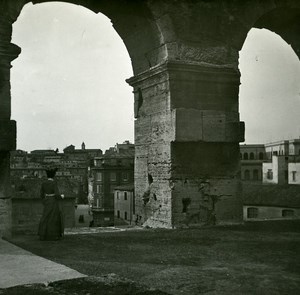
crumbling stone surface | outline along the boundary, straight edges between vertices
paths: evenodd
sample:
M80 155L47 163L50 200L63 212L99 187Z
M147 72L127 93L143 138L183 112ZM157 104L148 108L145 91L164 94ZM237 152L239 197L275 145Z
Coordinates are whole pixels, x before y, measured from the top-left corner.
M247 34L252 27L267 28L277 33L291 45L297 55L300 56L299 26L300 12L300 2L296 0L238 1L194 1L186 0L180 1L158 0L122 1L73 0L68 2L84 6L96 13L101 12L111 19L113 25L127 47L132 63L134 76L127 81L134 89L135 113L135 142L136 146L135 175L136 211L139 222L152 227L174 227L182 221L186 212L182 212L182 200L187 198L191 200L190 207L200 205L201 194L196 186L205 179L209 179L215 189L222 195L232 195L217 201L214 206L216 222L240 221L241 205L239 190L239 142L244 141L244 124L239 120L238 99L240 77L238 66L238 54L246 38ZM12 130L8 131L11 113L10 78L11 61L15 59L20 52L20 48L11 43L12 25L20 13L23 6L29 0L2 0L0 4L0 119L6 127L0 133L5 135L0 143L0 150L7 151L14 148L15 134ZM9 167L5 166L0 172L5 176L0 176L0 193L9 198L8 183ZM33 3L49 2L47 0L34 0ZM149 185L148 178L149 173L154 181ZM1 159L7 160L7 155L2 154ZM190 181L188 186L184 182L186 178Z

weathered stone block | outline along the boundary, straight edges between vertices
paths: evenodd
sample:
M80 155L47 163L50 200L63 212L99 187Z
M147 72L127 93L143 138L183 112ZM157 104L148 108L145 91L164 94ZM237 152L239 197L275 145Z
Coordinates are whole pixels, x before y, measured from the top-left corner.
M15 149L16 147L16 122L12 120L0 120L0 151L10 151Z

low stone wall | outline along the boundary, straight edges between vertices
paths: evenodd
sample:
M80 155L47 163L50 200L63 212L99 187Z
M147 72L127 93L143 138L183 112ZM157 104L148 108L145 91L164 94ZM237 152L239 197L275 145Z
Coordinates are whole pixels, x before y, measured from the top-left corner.
M43 207L42 203L42 199L38 198L29 198L14 197L12 200L12 234L37 234L39 222L42 215ZM64 219L65 228L75 227L75 198L66 198L60 201L60 207L63 213Z
M101 227L114 226L114 210L112 209L93 208L92 210L93 216L93 226L97 227Z
M0 198L0 238L6 236L4 237L9 237L11 234L11 200L10 198L6 199Z

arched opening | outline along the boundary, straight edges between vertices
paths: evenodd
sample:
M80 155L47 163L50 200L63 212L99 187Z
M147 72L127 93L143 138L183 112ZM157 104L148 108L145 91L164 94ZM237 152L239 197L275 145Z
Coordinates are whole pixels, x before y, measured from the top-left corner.
M250 180L250 172L247 168L247 170L245 170L244 175L244 179L246 180Z
M98 178L100 176L95 172L95 179L90 179L93 173L88 174L88 167L95 156L101 156L100 150L104 152L117 143L123 143L126 139L133 143L133 101L132 88L124 81L132 75L131 61L124 43L107 17L80 6L67 3L50 2L41 4L27 3L13 27L12 41L21 47L22 51L18 59L14 61L11 73L12 101L12 116L18 123L17 149L24 151L24 164L22 176L15 174L15 169L11 168L12 183L25 182L29 188L34 181L38 187L45 176L31 173L34 166L43 171L46 165L53 165L58 167L56 178L61 191L67 196L63 202L66 227L79 226L88 226L93 219L88 203L88 194L93 196L89 206L106 209L113 206L113 185L109 186L109 193L103 190L107 189ZM69 209L72 197L76 201L74 223L71 219L72 213ZM110 180L115 184L122 180L117 179L117 172L111 172L111 177L115 174L115 179ZM14 230L17 231L18 217L16 213L13 222ZM17 199L13 198L13 211L18 205ZM35 215L29 212L33 216L39 216L38 211ZM96 171L94 167L90 167L92 171ZM132 163L135 155L132 154Z
M299 84L300 74L300 62L292 47L288 44L278 35L270 30L253 28L249 32L240 53L239 66L241 72L240 99L240 108L241 120L245 121L246 129L245 139L246 143L265 143L288 139L298 138L300 130L298 115L300 108L300 88Z
M248 160L248 153L244 153L244 158L243 156L244 160Z
M254 160L254 153L252 152L250 152L250 160Z
M27 150L57 148L61 151L67 146L72 144L79 147L84 140L88 148L96 148L107 149L117 143L127 139L133 142L133 105L132 88L124 81L132 75L131 62L125 45L112 26L110 20L102 14L96 14L92 11L81 6L65 3L49 2L41 4L35 4L29 3L25 5L18 19L13 26L12 41L20 47L22 51L20 55L13 63L13 67L11 71L12 103L12 118L18 122L18 129L17 148Z

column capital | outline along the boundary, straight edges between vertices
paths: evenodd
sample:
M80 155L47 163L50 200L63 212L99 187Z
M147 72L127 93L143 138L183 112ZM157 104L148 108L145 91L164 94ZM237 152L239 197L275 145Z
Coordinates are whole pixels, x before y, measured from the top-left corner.
M235 83L239 83L240 79L240 72L232 67L213 65L202 63L188 63L180 61L173 61L167 61L163 63L153 67L150 69L134 76L126 80L127 83L133 87L134 87L146 80L162 74L168 74L169 79L174 79L177 77L171 74L185 73L197 74L198 78L203 81L218 82L226 83L230 82Z

